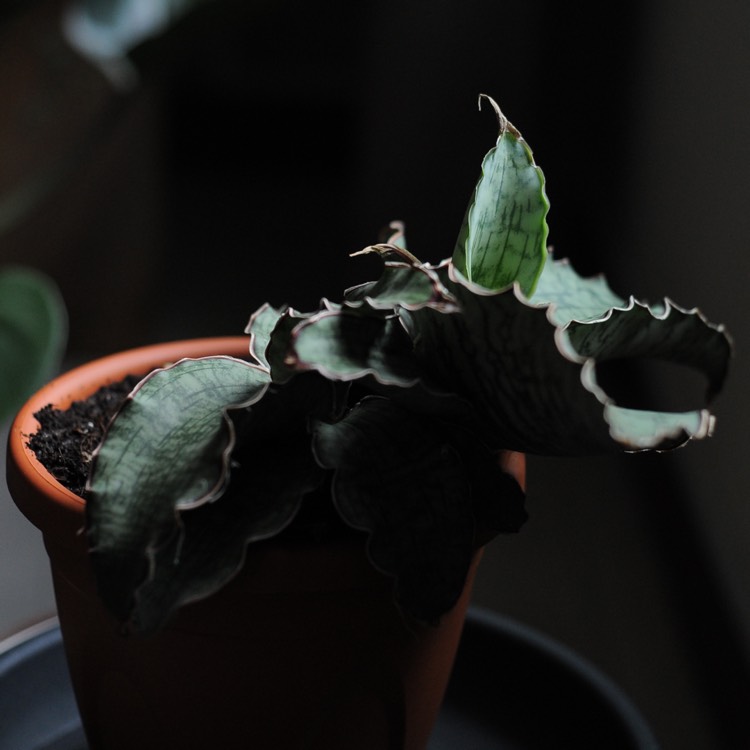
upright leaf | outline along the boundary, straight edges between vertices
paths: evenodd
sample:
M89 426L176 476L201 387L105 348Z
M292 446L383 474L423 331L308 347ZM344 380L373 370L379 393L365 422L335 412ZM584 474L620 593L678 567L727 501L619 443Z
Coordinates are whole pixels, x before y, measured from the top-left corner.
M499 290L517 281L524 295L531 295L546 258L546 244L548 232L546 217L549 206L545 192L543 174L534 162L532 152L517 129L507 120L493 100L487 97L496 112L501 127L496 146L487 153L482 164L482 175L476 186L473 198L468 208L452 259L457 270L470 281L489 289Z

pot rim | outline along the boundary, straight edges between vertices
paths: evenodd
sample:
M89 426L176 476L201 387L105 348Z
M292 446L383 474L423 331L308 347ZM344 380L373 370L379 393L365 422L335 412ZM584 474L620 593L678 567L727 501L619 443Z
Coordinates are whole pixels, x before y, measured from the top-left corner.
M64 372L37 390L18 411L11 425L8 440L7 481L13 498L19 508L33 524L43 531L51 524L75 525L77 533L83 528L85 501L56 480L39 461L27 444L27 438L40 428L34 414L49 403L58 408L65 408L73 402L87 397L102 385L120 380L128 374L146 373L161 366L185 357L220 355L245 356L249 351L249 336L227 336L222 337L207 337L156 343L129 349L97 358ZM39 508L39 498L45 498L46 509ZM31 491L22 489L23 483L31 486ZM50 504L56 509L50 513Z

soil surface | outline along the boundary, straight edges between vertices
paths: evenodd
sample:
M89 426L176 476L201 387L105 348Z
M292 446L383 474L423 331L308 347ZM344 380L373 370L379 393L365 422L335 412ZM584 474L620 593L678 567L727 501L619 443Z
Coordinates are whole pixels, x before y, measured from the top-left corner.
M107 425L134 386L141 380L140 376L131 375L121 381L104 386L86 400L73 402L68 409L60 410L48 405L35 414L41 428L29 438L28 444L38 459L61 484L79 496L84 496L92 453L101 440Z

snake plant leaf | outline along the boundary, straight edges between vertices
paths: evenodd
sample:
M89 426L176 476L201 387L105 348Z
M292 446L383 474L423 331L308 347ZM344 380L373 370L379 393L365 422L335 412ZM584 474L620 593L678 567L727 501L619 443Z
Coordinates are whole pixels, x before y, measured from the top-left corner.
M492 437L495 447L542 454L581 455L620 450L666 449L709 434L712 422L702 404L696 411L675 414L624 409L615 403L596 382L596 361L607 359L624 359L646 355L686 364L705 372L714 391L721 386L732 344L721 327L710 325L699 313L649 307L634 303L611 309L608 305L620 303L599 277L587 283L576 276L567 262L547 263L536 293L529 299L516 287L494 292L470 283L451 263L439 267L445 285L459 301L462 312L456 315L440 315L428 307L401 314L415 344L415 352L426 381L446 390L452 389L475 405L475 414ZM575 313L582 321L570 320Z
M723 327L710 324L698 309L686 310L666 298L664 305L652 306L640 302L631 297L623 307L611 308L601 320L571 321L565 330L567 340L578 355L595 359L599 361L630 358L654 359L658 358L701 371L707 379L706 401L710 402L713 397L721 391L727 374L733 346Z
M147 575L152 553L179 533L178 511L199 506L217 498L225 489L230 469L230 456L235 440L234 426L228 414L232 408L243 408L258 401L268 389L269 375L264 369L232 357L220 356L183 360L169 367L154 371L141 382L122 407L93 458L86 505L88 539L101 590L119 617L125 615L135 589Z
M706 407L683 413L626 408L613 403L598 385L594 363L610 357L615 360L636 359L660 359L702 371L707 381L705 403L709 402L722 388L731 354L731 342L722 327L709 324L698 310L681 310L668 300L663 314L632 300L628 309L616 309L605 320L571 325L564 333L561 346L570 346L589 357L582 370L582 382L585 388L596 395L605 406L603 415L613 438L629 450L636 451L679 447L689 440L705 438L713 433L716 420Z
M457 393L473 404L473 415L494 448L515 450L526 453L574 455L599 451L608 440L607 428L601 416L602 408L595 396L582 388L580 380L581 363L561 354L555 339L555 328L547 319L547 307L531 305L515 286L493 293L459 277L451 263L442 267L445 283L460 302L462 313L455 315L441 315L428 307L405 313L407 328L415 345L415 355L427 386Z
M534 161L531 150L519 132L504 116L495 102L490 97L485 97L494 109L500 125L500 133L495 147L485 155L482 165L482 172L462 225L452 259L458 270L473 283L495 291L516 282L528 297L533 291L546 259L548 230L546 219L549 206L545 191L543 174Z
M267 358L266 350L270 342L272 333L284 313L284 309L277 309L266 303L252 314L244 332L250 335L250 354L258 364L270 370L270 365Z
M610 428L610 436L627 450L633 452L652 450L667 450L680 447L692 439L702 439L708 437L714 432L715 420L713 416L706 408L689 412L672 413L622 407L608 402L604 407L604 418Z
M624 299L613 292L602 274L590 277L580 277L567 258L555 259L551 249L534 292L529 298L536 305L547 305L549 321L557 326L562 327L574 320L579 321L603 318L610 309L624 307L627 303Z
M433 269L419 262L411 256L406 262L386 261L381 277L377 281L351 288L346 292L345 301L348 307L358 307L365 304L376 310L416 309L425 305L429 305L440 309L444 312L454 312L458 310L455 300L442 283ZM376 252L400 251L398 247L381 245L367 249Z
M181 605L207 597L225 585L243 566L248 545L277 535L287 527L297 515L305 496L319 488L326 474L313 457L308 426L311 415L330 420L340 417L341 405L338 390L341 384L331 383L313 373L300 376L282 389L269 388L262 399L249 408L231 412L238 440L232 455L232 478L223 495L212 502L180 510L175 521L175 531L164 543L149 550L149 574L129 596L114 604L130 632L146 633L158 630Z
M399 310L414 310L426 305L443 313L457 312L459 308L455 299L443 284L433 268L422 263L398 245L383 244L366 248L363 252L376 252L383 258L399 258L385 261L382 275L379 280L347 289L343 306L330 306L316 314L305 317L298 316L296 325L278 326L272 335L271 349L286 352L285 364L294 372L314 370L333 380L354 380L372 374L380 384L394 384L404 387L416 384L418 377L413 357L411 342L398 315ZM277 338L285 344L274 343Z
M32 269L11 265L0 272L0 387L0 421L4 421L22 404L25 399L51 377L60 365L67 339L67 313L58 288L49 277Z
M467 472L457 453L432 422L410 414L386 398L372 397L362 401L341 420L332 424L318 423L315 430L314 452L319 462L326 468L334 469L333 498L341 517L352 527L369 532L368 554L375 567L395 579L395 599L412 615L421 621L433 621L453 606L462 591L474 548L475 523L471 508L471 490Z
M185 604L206 598L227 584L241 569L245 561L248 545L278 535L295 518L305 493L313 491L319 482L319 468L309 466L302 451L287 453L268 450L257 455L258 462L269 459L274 464L265 466L264 477L284 478L277 484L237 481L233 478L225 494L218 501L179 513L179 529L160 546L149 551L149 575L132 591L122 593L120 600L114 600L110 580L105 581L106 602L125 624L126 632L145 634L157 631L165 624L177 609Z
M324 298L316 312L302 313L291 307L287 307L280 311L274 324L272 320L272 313L263 307L253 316L247 329L253 339L257 336L258 342L253 344L252 352L256 357L261 356L263 361L270 368L271 378L274 383L281 384L289 382L297 373L295 366L297 359L290 344L294 332L300 324L322 313L329 313L339 310L341 306ZM255 352L265 344L262 356Z
M412 344L398 317L392 315L360 313L357 309L349 309L323 311L298 324L291 333L290 348L287 363L297 371L313 370L330 379L348 381L372 375L381 383L409 386L417 382L419 375L415 368L412 353Z
M532 300L538 304L543 300L550 305L550 319L559 326L558 346L570 356L586 359L582 371L582 385L605 405L603 416L615 441L630 450L665 449L680 446L690 439L710 436L714 427L714 418L706 408L674 413L625 408L614 403L598 384L596 376L596 361L658 359L701 371L707 382L705 402L709 403L722 389L732 354L732 343L724 328L710 323L698 309L685 310L667 298L661 305L647 305L631 297L626 301L614 296L602 276L585 279L578 277L568 262L556 261L547 264Z

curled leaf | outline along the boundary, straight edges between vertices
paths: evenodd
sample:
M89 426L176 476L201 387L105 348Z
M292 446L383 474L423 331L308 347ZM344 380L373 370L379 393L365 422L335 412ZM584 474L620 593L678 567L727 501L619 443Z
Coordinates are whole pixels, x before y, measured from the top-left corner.
M142 381L121 409L94 457L86 507L88 538L102 595L120 619L127 619L133 602L133 593L147 576L151 559L157 550L180 536L179 511L214 501L223 492L229 477L231 451L235 442L234 426L228 414L231 409L246 407L262 397L270 383L267 371L241 360L221 356L183 360L170 367L154 371Z
M288 366L299 371L315 370L324 376L333 380L353 380L372 375L381 383L409 386L417 382L419 375L414 366L411 343L398 317L390 316L361 314L354 309L322 312L298 324L291 333L289 353L285 361Z
M244 332L250 335L249 353L260 366L271 369L267 359L266 350L270 342L272 333L284 311L273 308L270 304L266 303L253 313Z
M441 316L428 307L404 313L425 382L456 393L473 403L476 417L496 447L543 454L579 455L617 450L667 449L710 434L712 419L702 406L691 412L676 414L625 409L614 402L596 381L597 361L648 356L688 365L707 374L710 394L722 387L732 344L722 327L709 324L697 310L685 311L668 302L664 307L652 308L632 300L627 304L611 292L602 278L581 279L565 261L549 261L543 271L536 293L529 299L516 287L493 292L470 283L450 264L440 267L444 282L461 306L461 313Z

